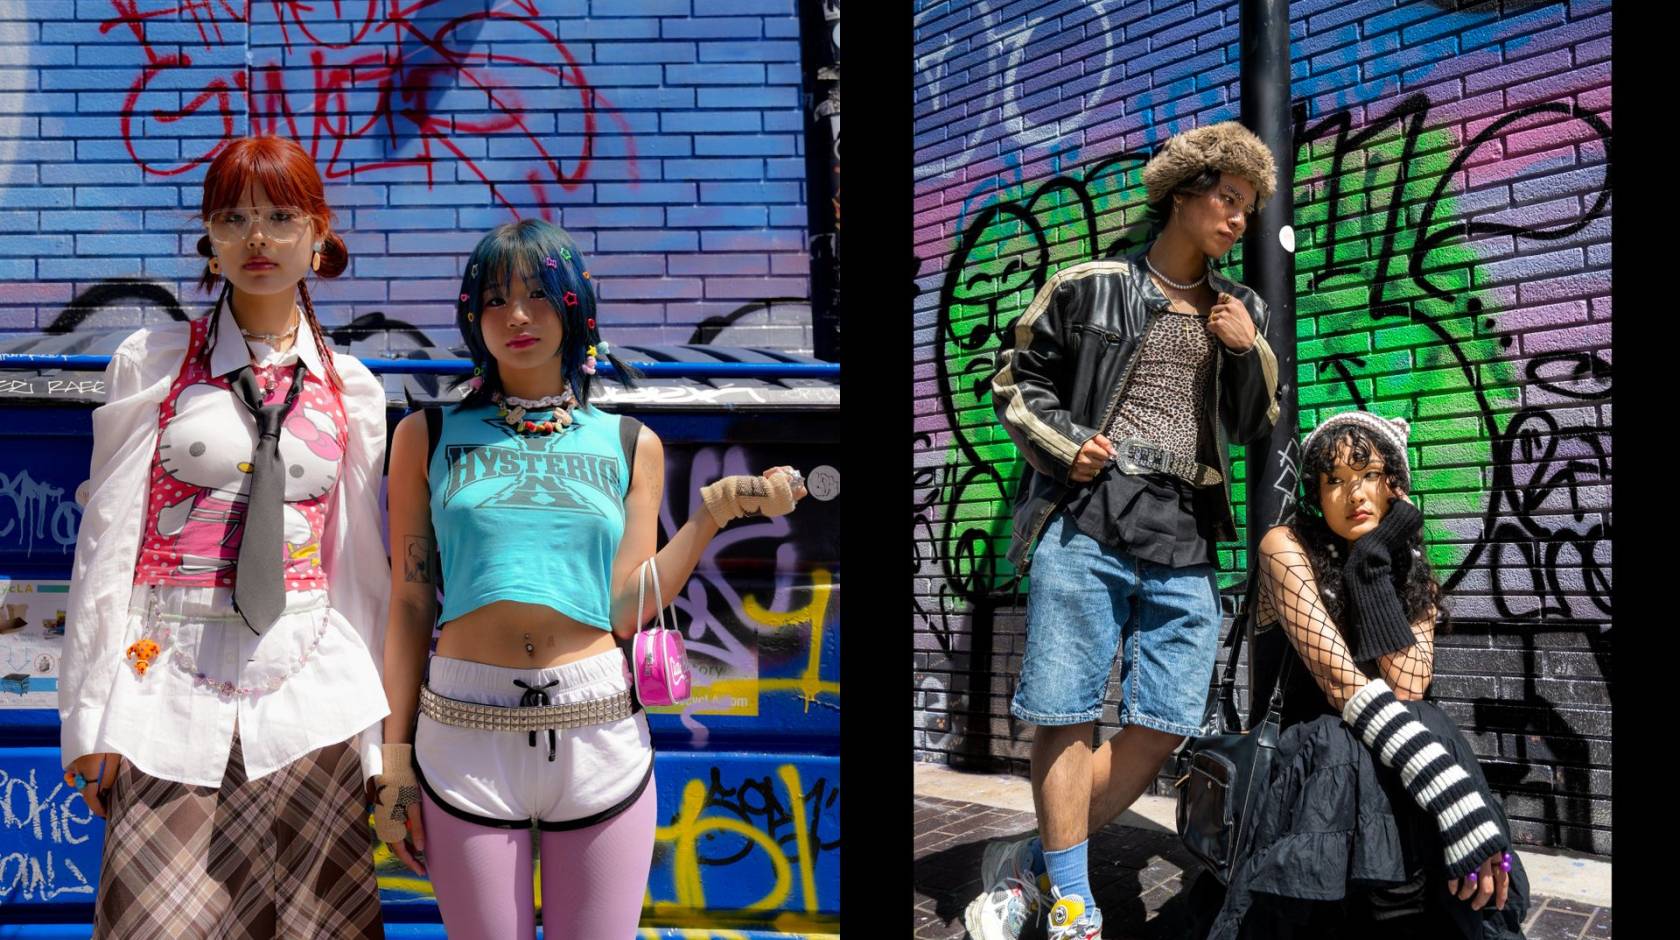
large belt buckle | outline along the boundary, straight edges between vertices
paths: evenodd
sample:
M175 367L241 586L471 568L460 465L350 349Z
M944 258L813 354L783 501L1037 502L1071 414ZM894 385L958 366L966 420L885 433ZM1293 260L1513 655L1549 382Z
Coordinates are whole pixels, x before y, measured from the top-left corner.
M1164 452L1147 446L1139 446L1136 442L1126 441L1120 445L1117 455L1117 462L1121 470L1131 476L1145 473L1160 472L1165 468Z

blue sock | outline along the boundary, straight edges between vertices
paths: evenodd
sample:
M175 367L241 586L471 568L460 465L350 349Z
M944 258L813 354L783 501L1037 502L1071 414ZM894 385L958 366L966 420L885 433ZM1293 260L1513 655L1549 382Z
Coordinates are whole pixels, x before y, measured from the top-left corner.
M1063 896L1078 895L1086 904L1087 908L1095 908L1088 879L1087 840L1064 850L1042 852L1051 882Z
M1033 836L1028 843L1029 852L1028 867L1033 874L1041 875L1047 873L1047 867L1041 839L1037 836Z

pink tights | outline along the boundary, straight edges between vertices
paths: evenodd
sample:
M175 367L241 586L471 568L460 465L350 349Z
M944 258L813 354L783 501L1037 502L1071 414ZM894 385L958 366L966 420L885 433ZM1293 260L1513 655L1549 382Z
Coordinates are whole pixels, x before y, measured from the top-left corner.
M651 779L635 804L611 819L584 829L540 833L542 900L545 940L609 940L635 937L651 865L656 812L655 784ZM428 869L450 940L535 940L532 864L532 831L481 826L449 814L422 793Z

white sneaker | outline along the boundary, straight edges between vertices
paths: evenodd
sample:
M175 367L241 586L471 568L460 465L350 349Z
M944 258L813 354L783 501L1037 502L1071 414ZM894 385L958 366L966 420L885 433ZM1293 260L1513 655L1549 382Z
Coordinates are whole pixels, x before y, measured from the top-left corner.
M1100 911L1093 907L1088 907L1084 899L1077 895L1062 895L1058 889L1051 888L1052 903L1046 918L1049 940L1100 940L1102 933L1102 919Z
M1030 836L1014 842L995 841L987 845L982 858L982 893L969 904L964 915L965 926L972 940L1018 940L1027 925L1044 905L1044 890L1048 888L1047 879L1032 872L1028 860L1030 856Z

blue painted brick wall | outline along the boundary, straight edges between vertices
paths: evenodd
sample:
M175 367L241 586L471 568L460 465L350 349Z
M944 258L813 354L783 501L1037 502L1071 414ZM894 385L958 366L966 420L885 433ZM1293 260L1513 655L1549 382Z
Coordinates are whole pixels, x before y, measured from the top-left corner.
M191 309L208 299L195 289L194 214L207 157L227 135L274 131L294 136L315 154L353 255L347 278L319 284L316 304L329 325L374 312L422 326L448 324L461 260L479 234L516 217L544 216L569 228L589 254L611 338L621 342L687 342L700 322L770 297L809 297L796 0L433 0L391 15L388 4L270 4L232 4L145 0L17 0L0 7L0 329L30 332L49 325L63 307L22 287L39 280L69 284L71 296L108 277L138 277L162 283ZM728 332L728 342L810 351L809 315L798 325L749 317ZM428 43L463 57L456 67Z

